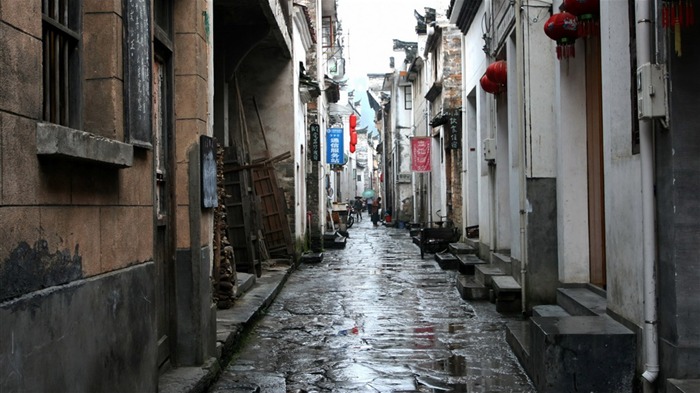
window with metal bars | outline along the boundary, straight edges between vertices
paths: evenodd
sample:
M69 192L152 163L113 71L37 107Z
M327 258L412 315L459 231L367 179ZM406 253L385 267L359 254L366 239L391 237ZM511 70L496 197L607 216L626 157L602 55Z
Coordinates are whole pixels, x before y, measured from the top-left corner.
M81 121L80 116L81 97L80 88L80 49L81 37L80 33L81 17L80 13L81 5L81 0L42 0L43 80L43 120L53 123L74 128L80 128Z

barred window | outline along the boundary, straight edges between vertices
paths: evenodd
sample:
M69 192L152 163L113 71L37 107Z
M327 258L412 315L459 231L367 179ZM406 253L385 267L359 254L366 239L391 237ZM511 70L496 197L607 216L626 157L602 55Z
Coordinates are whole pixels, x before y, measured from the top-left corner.
M74 128L80 128L80 106L81 101L80 84L80 50L81 0L42 0L43 76L43 120L53 123Z
M412 110L412 86L404 86L404 109L407 110Z

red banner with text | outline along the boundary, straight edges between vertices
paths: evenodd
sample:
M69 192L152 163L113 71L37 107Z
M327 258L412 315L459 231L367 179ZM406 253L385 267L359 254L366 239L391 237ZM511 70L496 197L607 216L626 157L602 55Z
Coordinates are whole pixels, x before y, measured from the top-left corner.
M413 137L411 140L411 170L414 172L431 172L431 137Z

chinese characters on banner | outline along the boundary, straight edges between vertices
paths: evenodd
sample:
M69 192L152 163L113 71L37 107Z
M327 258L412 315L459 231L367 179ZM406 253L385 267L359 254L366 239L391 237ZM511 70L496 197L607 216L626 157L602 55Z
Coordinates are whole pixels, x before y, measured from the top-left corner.
M319 125L314 123L309 126L310 132L310 143L309 152L311 161L317 162L321 160L321 148L320 133L320 129Z
M328 164L344 164L343 147L343 128L329 128L326 135L327 139L327 153L326 155Z
M448 144L447 148L452 149L460 149L461 131L461 110L455 110L452 114L448 115L446 125L448 133Z
M431 172L431 137L413 137L411 140L411 170L414 172Z

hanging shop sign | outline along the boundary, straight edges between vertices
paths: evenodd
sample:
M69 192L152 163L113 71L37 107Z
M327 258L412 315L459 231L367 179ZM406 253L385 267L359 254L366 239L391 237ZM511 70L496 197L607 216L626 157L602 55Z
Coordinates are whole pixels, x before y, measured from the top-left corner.
M327 159L327 163L333 165L340 165L344 164L344 157L343 148L344 144L343 135L343 128L329 128L326 135L327 141L326 139L327 150L326 155Z
M314 123L309 126L309 131L310 135L309 142L309 149L310 161L317 162L321 161L321 151L320 130L320 126Z
M431 172L431 137L413 137L411 140L411 170L414 172Z
M445 126L447 129L448 136L447 149L460 149L461 145L461 109L457 109L447 115L447 122Z

